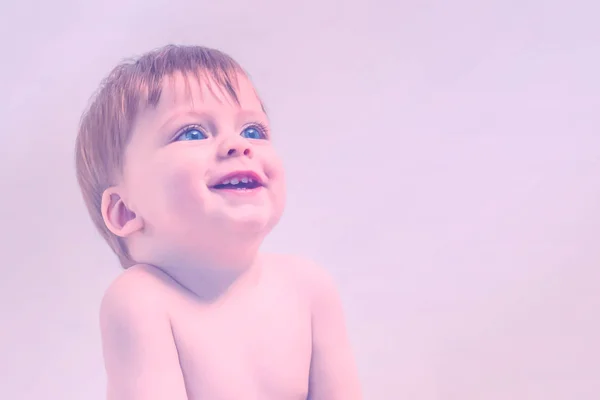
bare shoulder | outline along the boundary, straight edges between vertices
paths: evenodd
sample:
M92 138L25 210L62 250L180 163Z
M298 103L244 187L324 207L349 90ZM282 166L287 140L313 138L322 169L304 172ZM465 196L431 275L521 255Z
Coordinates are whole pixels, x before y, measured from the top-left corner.
M101 304L100 311L101 319L109 317L116 317L115 313L122 314L128 314L132 312L155 311L164 308L164 298L169 290L171 285L167 276L155 268L145 265L137 265L131 267L125 271L109 286L104 295Z
M129 339L139 341L140 337L152 336L156 329L165 330L169 327L168 303L166 299L169 288L167 277L155 268L143 265L135 265L125 271L109 286L104 295L100 307L100 327L105 350L111 351L128 345Z
M281 271L302 287L302 292L308 296L311 316L311 355L309 389L308 399L351 400L361 400L361 390L357 370L345 321L342 301L332 276L323 268L313 261L294 256L278 255L273 260Z
M337 297L338 294L334 279L328 271L313 260L295 255L285 254L268 254L264 258L271 264L275 266L279 272L285 276L313 302L318 301L328 297Z
M107 376L107 398L116 400L159 399L168 398L177 400L186 398L184 382L180 368L167 308L167 296L170 284L168 277L152 267L139 265L129 268L110 285L103 298L100 309L100 325L103 351Z

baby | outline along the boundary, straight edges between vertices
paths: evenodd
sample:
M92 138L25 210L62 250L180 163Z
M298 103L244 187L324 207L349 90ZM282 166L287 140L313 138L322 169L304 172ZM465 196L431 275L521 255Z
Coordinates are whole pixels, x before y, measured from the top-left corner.
M120 259L124 271L107 290L99 312L109 400L352 400L361 398L356 369L346 330L340 299L330 277L313 263L291 256L258 253L261 243L281 217L286 200L283 167L271 143L272 134L265 109L246 73L233 59L220 51L198 46L166 46L115 68L106 79L82 119L76 143L76 173L85 201L95 225Z

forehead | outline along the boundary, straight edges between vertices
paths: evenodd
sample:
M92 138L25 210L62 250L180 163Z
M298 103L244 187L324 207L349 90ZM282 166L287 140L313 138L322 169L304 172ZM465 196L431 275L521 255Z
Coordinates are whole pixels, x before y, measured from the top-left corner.
M263 106L251 82L244 74L238 73L233 75L229 83L218 82L209 74L201 72L194 74L178 72L164 78L162 84L160 98L156 105L145 107L143 113L156 115L168 113L178 109L189 109L200 110L208 112L227 109L242 109L250 111L264 111Z

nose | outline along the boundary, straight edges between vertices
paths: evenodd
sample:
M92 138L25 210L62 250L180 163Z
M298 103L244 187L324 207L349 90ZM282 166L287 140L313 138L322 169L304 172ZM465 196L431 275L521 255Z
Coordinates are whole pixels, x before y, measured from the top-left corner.
M253 154L250 143L244 138L240 136L235 136L224 139L219 149L219 156L222 158L236 157L243 156L251 158Z

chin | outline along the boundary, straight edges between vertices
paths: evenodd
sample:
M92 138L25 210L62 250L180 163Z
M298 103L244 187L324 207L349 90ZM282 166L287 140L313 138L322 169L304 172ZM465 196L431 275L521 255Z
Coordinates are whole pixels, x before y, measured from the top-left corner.
M241 235L246 234L250 234L254 235L261 234L265 235L273 228L274 224L272 218L260 215L254 215L251 214L247 215L242 215L230 216L222 221L222 226L226 227L230 231Z
M250 208L246 209L238 209L233 212L229 210L221 215L219 219L218 224L223 227L228 231L240 235L265 236L271 231L280 219L279 213L274 213L273 210Z

